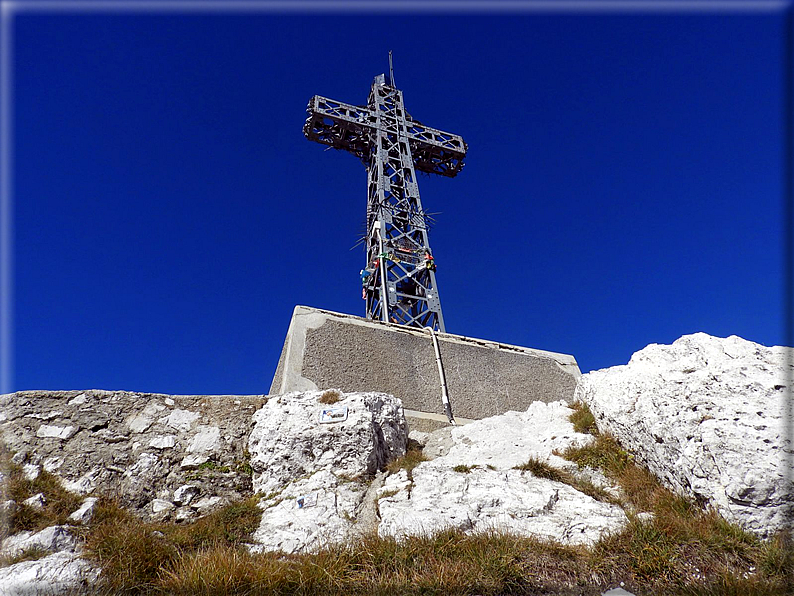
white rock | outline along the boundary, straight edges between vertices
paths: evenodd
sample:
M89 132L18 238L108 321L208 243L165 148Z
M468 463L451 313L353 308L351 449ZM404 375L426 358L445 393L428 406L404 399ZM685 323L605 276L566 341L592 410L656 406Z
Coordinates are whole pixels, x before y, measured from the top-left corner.
M159 458L154 454L145 452L141 454L136 462L125 471L123 475L126 477L137 477L145 474L157 466L159 462Z
M23 501L23 504L36 509L43 509L46 504L46 499L43 493L38 493L34 495Z
M160 404L155 400L148 403L143 410L142 414L146 416L156 416L160 412L166 409L166 407Z
M64 462L64 458L62 457L53 456L48 458L44 460L43 465L44 470L51 473L56 471L62 466Z
M544 539L549 538L568 544L592 544L605 534L620 530L628 521L620 507L597 501L566 484L538 478L512 468L535 458L558 467L569 468L571 464L551 452L592 442L593 436L575 432L568 418L573 411L563 402L533 402L526 412L510 412L461 426L436 431L427 437L425 451L436 459L420 464L412 471L413 482L404 470L389 476L377 493L381 523L378 530L381 536L404 537L410 535L430 534L449 527L474 532L496 529ZM469 473L454 470L458 466L470 467Z
M199 454L195 454L184 457L180 464L180 469L187 470L194 469L201 465L209 460L208 456Z
M31 481L35 480L39 475L41 471L41 466L33 464L25 464L22 469L23 475L26 480Z
M98 484L102 470L99 468L93 468L74 481L66 480L62 480L65 489L71 492L74 492L81 495L88 494L95 490Z
M167 449L172 448L176 445L175 436L171 435L166 436L157 436L153 438L149 441L149 446L158 449Z
M143 433L150 427L153 422L153 418L140 414L138 414L130 418L127 422L127 426L132 432L139 433Z
M680 338L671 345L653 344L634 354L628 364L589 373L581 378L576 393L576 397L589 405L601 430L610 432L667 486L716 508L724 517L763 537L784 527L788 491L784 481L792 472L785 469L785 452L791 453L791 443L785 432L783 412L786 373L785 358L792 348L769 348L734 336L724 339L698 333Z
M183 485L174 490L173 502L178 505L186 505L190 503L194 497L198 495L201 489L193 485Z
M223 502L223 497L205 497L193 503L192 508L196 509L200 512L208 511L214 508L219 505Z
M72 399L68 402L68 405L72 406L85 404L87 400L87 397L85 393L82 393Z
M42 424L37 431L37 437L44 438L57 438L62 440L66 440L72 437L77 432L78 428L74 426L66 426L64 427Z
M173 406L175 405L175 401L171 398L165 398L164 401L167 406Z
M474 468L469 473L455 472L444 460L421 463L413 471L413 483L406 486L406 476L390 477L384 485L382 495L397 489L396 495L382 497L378 502L381 521L378 531L380 535L400 537L431 534L446 528L475 532L500 530L543 539L551 539L566 544L591 544L607 533L619 531L628 521L620 507L597 501L565 484L537 478L527 472Z
M180 523L194 519L197 515L196 511L187 506L183 506L175 510L173 517L175 522Z
M14 500L8 499L9 500L0 501L0 520L5 520L17 510L17 505Z
M188 448L188 452L195 453L213 453L219 450L220 444L220 429L216 426L199 426L197 432Z
M509 469L525 463L531 456L546 461L558 467L567 465L564 459L553 454L554 451L562 451L571 446L584 446L593 440L592 435L575 432L572 424L568 418L573 411L563 402L544 403L536 400L525 412L509 412L450 429L451 443L442 457L448 466L465 465L491 466L500 469Z
M24 532L7 537L0 545L0 552L3 556L12 557L31 549L36 549L49 552L74 551L78 540L72 535L67 526L52 526L35 533L31 532Z
M100 570L73 553L59 552L35 561L25 561L0 569L0 596L26 596L71 593L80 593L80 589L96 582Z
M260 525L252 537L255 543L251 548L252 552L273 551L282 551L287 553L312 552L326 544L345 541L348 537L366 491L366 484L341 480L327 470L322 470L305 479L292 483L280 493L260 502L263 512ZM299 500L303 496L303 507L299 507Z
M169 415L159 419L168 426L176 430L185 432L189 431L193 423L202 416L200 413L180 409L176 408Z
M425 445L426 442L430 436L430 433L416 430L411 430L409 433L409 439L415 441L421 445Z
M94 497L90 497L85 499L82 505L77 510L70 514L69 520L80 524L88 523L93 515L98 499Z
M322 391L310 391L273 397L253 415L254 427L249 438L248 447L251 457L254 491L266 494L280 489L295 479L324 470L351 477L373 474L389 460L404 453L407 442L406 424L400 400L384 393L345 393L335 407L348 407L348 415L346 421L329 424L319 424L319 413L323 406L318 400Z
M154 514L156 514L173 509L175 507L173 503L169 501L162 499L154 499L152 502L152 510Z

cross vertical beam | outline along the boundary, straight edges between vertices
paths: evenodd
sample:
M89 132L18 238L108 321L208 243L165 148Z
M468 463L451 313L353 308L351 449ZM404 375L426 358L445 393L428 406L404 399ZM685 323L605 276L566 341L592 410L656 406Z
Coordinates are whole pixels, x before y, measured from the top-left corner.
M428 240L428 218L422 207L415 170L452 177L462 169L467 146L460 136L430 128L411 118L405 110L402 92L394 87L391 78L388 83L384 75L379 75L372 83L367 106L354 106L316 96L310 100L304 134L310 140L348 151L359 157L367 168L366 266L361 272L362 290L367 318L414 327L429 327L444 333L445 328L436 281L436 268Z

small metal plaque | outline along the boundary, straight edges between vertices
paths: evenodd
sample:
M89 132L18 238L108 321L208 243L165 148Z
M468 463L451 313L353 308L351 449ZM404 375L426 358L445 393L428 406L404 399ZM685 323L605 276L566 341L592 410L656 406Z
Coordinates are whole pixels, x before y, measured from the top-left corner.
M321 424L343 422L348 418L348 408L346 407L325 408L320 411L319 421Z
M297 507L300 509L309 507L316 506L317 502L317 493L311 493L297 497L296 501Z

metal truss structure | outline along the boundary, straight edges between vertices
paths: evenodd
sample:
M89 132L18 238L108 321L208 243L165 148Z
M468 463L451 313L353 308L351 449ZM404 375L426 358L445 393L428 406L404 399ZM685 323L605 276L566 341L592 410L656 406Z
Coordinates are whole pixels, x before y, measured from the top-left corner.
M366 106L356 106L317 96L312 97L307 108L308 116L303 131L307 139L352 153L361 159L367 168L368 182L366 237L367 263L361 275L367 318L444 332L445 328L436 281L436 268L428 240L428 216L422 208L415 171L454 177L461 171L467 147L461 136L430 128L415 120L405 111L402 92L393 85L393 72L389 80L383 74L374 78Z

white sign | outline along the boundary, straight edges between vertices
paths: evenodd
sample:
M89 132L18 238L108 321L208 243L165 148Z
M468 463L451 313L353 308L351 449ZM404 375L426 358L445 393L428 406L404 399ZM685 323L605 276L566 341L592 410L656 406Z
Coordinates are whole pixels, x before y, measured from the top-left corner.
M319 421L321 424L341 422L347 420L348 414L348 408L346 407L325 408L320 411Z
M316 506L317 502L317 493L311 493L309 494L300 496L296 499L297 507L298 509L309 507Z

